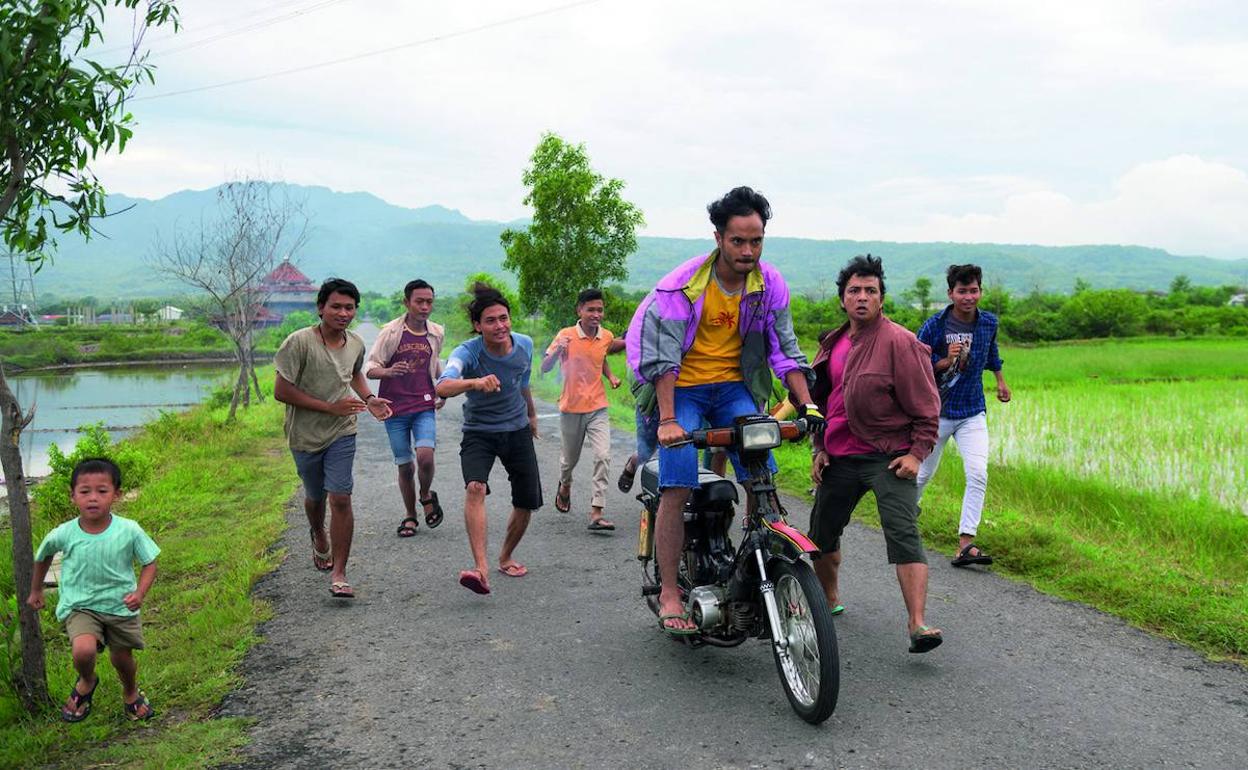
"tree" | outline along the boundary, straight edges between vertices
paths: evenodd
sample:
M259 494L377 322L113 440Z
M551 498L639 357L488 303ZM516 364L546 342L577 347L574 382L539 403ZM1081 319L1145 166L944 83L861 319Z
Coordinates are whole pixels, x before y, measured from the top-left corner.
M547 319L560 325L571 323L575 316L575 296L584 289L627 278L627 258L636 248L635 228L645 225L642 212L619 196L625 184L619 179L605 179L591 168L584 144L570 144L551 132L542 137L521 180L530 189L523 202L533 208L532 224L524 231L506 229L500 236L506 255L503 266L516 274L525 311L541 311Z
M233 421L239 403L248 407L253 389L258 401L264 399L255 372L255 325L267 298L262 281L284 257L289 259L306 244L309 223L302 200L292 198L285 184L256 179L244 179L223 184L218 189L216 218L204 220L188 231L175 232L169 242L158 241L152 262L154 269L210 296L214 309L216 322L232 341L239 368L227 419Z
M931 304L931 297L932 281L926 277L918 277L912 289L908 290L904 293L905 298L910 302L918 305L922 315L926 318Z
M176 8L171 0L6 0L0 8L0 236L11 251L41 265L54 243L48 228L49 216L54 229L90 236L92 218L105 215L105 192L89 165L102 152L123 151L131 133L132 116L125 110L126 102L139 84L153 81L153 71L141 49L143 35L148 28L177 23ZM33 714L49 703L42 636L38 615L26 605L33 563L33 549L29 503L19 447L20 433L33 419L34 407L24 413L9 387L0 365L0 411L2 418L0 454L8 495L16 593L21 634L21 665L15 685L24 706ZM126 62L106 67L88 58L89 46L102 40L100 26L109 7L132 9L136 16Z
M1191 280L1184 274L1179 274L1174 277L1170 283L1169 292L1172 294L1184 294L1190 292L1192 288Z

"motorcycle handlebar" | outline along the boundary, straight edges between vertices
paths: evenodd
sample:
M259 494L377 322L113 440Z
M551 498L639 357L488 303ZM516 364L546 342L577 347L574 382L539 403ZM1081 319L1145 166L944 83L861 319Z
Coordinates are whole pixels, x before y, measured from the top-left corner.
M686 439L667 445L670 449L692 444L697 450L713 447L733 448L738 440L738 427L699 429L686 433ZM803 417L792 421L775 421L779 426L782 440L797 441L806 435L808 430L807 423Z

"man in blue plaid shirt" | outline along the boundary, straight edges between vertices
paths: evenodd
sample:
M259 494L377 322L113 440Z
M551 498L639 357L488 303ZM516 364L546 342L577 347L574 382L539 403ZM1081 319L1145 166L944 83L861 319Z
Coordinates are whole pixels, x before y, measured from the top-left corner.
M986 369L995 374L997 399L1003 403L1010 401L1011 393L1005 381L996 341L998 321L995 315L977 308L981 297L982 273L980 266L969 265L951 265L947 272L948 295L952 303L925 322L918 333L918 339L930 347L933 366L941 400L938 440L934 449L921 465L917 479L920 498L927 483L937 471L944 446L951 437L955 440L964 465L965 487L959 529L959 550L951 564L961 567L973 564L992 564L992 559L974 542L982 514L987 481L989 444L982 373Z

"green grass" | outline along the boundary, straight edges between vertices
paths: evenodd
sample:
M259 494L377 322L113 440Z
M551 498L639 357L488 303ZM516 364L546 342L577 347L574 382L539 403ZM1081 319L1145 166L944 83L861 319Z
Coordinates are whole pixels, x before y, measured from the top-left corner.
M207 324L192 322L179 322L174 324L123 326L103 325L95 326L47 327L20 331L0 330L0 357L7 367L19 369L81 363L229 357L233 355L231 343L223 333Z
M246 740L243 720L209 720L211 712L240 681L238 668L248 648L257 640L253 629L271 610L251 597L252 584L277 564L280 554L269 550L285 527L283 510L296 485L282 438L281 405L271 399L244 412L234 425L224 425L224 410L197 409L182 415L165 414L130 442L153 459L153 475L117 512L139 521L162 548L157 580L141 613L148 647L138 654L140 683L160 714L150 725L134 726L122 716L120 686L105 657L98 662L101 682L89 720L69 726L58 721L59 704L74 682L67 641L49 609L44 612L50 689L57 704L36 719L24 715L8 692L0 696L0 766L82 765L85 761L131 767L199 767L223 761ZM6 587L12 585L9 533L5 531L0 573ZM37 519L35 536L37 542L56 522ZM271 372L261 374L261 382L272 382Z
M1144 338L1080 341L1023 347L1005 347L1000 351L1011 386L1015 380L1033 387L1086 382L1114 383L1148 381L1246 378L1248 371L1243 363L1248 352L1248 341L1241 338Z

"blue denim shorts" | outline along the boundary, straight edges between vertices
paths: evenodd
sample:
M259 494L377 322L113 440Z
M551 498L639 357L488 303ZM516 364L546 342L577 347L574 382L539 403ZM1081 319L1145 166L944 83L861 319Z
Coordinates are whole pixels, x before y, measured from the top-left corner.
M356 434L339 437L321 452L306 452L291 450L299 476L303 483L306 497L311 500L321 500L329 493L350 495L353 488L353 463L356 447Z
M391 417L384 421L396 466L414 462L413 445L417 448L434 448L436 444L436 410L430 409Z
M674 403L675 417L682 429L688 432L701 428L706 424L712 427L730 426L736 417L761 413L744 383L739 382L716 383L675 388ZM691 444L674 448L659 447L659 488L694 488L698 486L698 452ZM750 476L735 452L728 452L737 480L744 481ZM768 466L774 474L778 467L769 452Z

